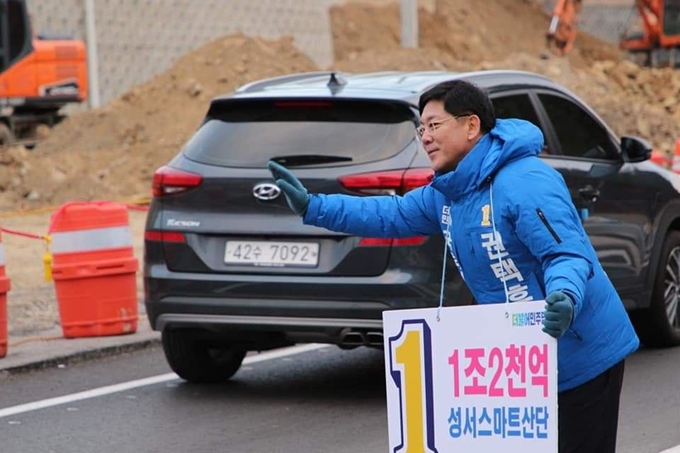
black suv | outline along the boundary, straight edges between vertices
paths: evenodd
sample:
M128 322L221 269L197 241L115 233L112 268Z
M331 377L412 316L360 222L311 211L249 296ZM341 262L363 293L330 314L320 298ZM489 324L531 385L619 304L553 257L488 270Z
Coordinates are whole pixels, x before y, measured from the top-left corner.
M349 236L305 225L291 212L265 165L271 158L292 169L311 192L368 195L401 194L431 181L428 158L413 136L419 121L417 102L421 93L439 82L458 78L470 81L489 91L498 118L525 118L540 127L547 139L542 158L564 175L598 256L621 296L644 343L652 346L680 345L680 315L678 311L680 269L680 177L648 161L652 149L634 136L618 139L601 118L573 94L541 75L515 71L460 72L391 72L367 74L312 73L291 75L252 83L211 102L203 123L177 156L154 174L153 197L146 226L144 272L146 309L153 329L162 331L163 348L171 368L186 380L201 382L227 379L237 371L246 352L308 342L334 343L342 347L382 346L382 310L427 307L438 305L443 245L441 236L388 239ZM446 282L446 305L475 303L459 275L452 270Z

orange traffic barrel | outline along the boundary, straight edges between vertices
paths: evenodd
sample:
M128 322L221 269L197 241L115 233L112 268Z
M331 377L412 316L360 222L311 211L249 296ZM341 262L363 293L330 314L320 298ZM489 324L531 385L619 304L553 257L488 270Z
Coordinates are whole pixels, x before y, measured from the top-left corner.
M138 318L136 273L138 269L138 262L134 255L127 208L121 204L110 202L78 202L64 204L53 214L49 231L52 239L52 271L63 333L66 338L128 334L136 331Z
M5 258L4 247L2 243L2 237L0 232L0 358L5 357L7 353L7 342L8 338L7 319L7 294L10 289L10 279L6 276L5 265Z

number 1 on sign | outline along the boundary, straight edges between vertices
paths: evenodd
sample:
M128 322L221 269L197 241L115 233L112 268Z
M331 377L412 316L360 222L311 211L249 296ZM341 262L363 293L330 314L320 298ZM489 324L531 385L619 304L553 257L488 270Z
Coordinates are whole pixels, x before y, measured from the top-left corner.
M398 453L436 453L434 446L434 434L432 370L431 340L430 329L424 320L405 321L399 334L391 338L389 343L391 360L389 365L392 378L400 393L400 410L402 433L401 444L393 452Z

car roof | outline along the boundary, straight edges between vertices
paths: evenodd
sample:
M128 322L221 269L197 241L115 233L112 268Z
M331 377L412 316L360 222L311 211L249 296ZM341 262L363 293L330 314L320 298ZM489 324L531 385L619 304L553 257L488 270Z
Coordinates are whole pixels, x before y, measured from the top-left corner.
M545 76L531 72L512 70L486 70L466 72L431 71L393 71L366 73L351 73L326 71L292 74L252 82L237 89L234 93L216 98L215 101L230 99L263 98L274 98L327 97L355 99L381 99L416 103L421 93L440 82L457 79L467 80L491 92L502 89L529 87L542 87L570 94L568 91Z

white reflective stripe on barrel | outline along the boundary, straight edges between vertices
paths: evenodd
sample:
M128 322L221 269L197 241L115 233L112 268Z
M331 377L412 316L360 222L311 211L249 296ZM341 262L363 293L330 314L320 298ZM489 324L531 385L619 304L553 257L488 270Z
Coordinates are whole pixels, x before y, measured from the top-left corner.
M5 255L4 246L1 242L0 245L0 266L4 266L5 264Z
M110 227L104 228L52 233L52 244L51 249L52 253L63 253L82 252L113 248L132 246L132 239L129 225L128 226Z

